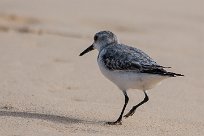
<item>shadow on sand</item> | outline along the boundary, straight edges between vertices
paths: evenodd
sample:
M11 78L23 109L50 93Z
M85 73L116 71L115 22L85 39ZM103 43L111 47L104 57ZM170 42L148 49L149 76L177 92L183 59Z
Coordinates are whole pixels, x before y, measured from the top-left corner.
M25 112L17 111L6 111L2 110L4 111L0 111L0 116L2 116L17 117L24 118L37 119L49 121L58 123L67 124L74 124L78 123L89 124L103 124L103 122L101 121L90 121L79 119L76 118L63 116L55 115L40 113Z

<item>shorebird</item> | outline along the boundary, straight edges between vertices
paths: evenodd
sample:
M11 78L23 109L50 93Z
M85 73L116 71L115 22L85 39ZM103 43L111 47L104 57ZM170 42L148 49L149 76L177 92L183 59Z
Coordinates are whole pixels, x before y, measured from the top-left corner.
M119 116L117 120L113 122L107 122L107 124L112 125L118 125L122 124L122 119L124 111L128 103L129 99L127 92L128 89L135 89L142 90L145 96L144 100L138 104L132 107L132 109L123 117L127 118L133 115L138 107L147 102L149 98L146 91L154 87L163 80L169 78L169 77L184 76L184 75L166 71L165 68L169 68L171 67L166 67L159 65L151 58L147 54L140 50L136 48L119 43L117 36L113 33L109 31L100 31L94 35L94 40L93 44L83 51L79 56L82 56L92 50L97 49L99 52L97 60L100 69L103 75L115 84L123 93L125 97L125 103Z

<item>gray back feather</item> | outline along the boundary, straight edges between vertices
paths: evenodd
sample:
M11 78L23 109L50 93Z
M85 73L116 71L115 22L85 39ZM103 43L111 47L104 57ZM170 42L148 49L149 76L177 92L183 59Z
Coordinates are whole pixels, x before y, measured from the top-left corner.
M131 70L140 71L146 67L153 67L158 66L155 61L142 51L136 48L131 47L121 44L113 45L115 44L111 45L110 45L103 49L101 58L106 68L108 68L110 70Z

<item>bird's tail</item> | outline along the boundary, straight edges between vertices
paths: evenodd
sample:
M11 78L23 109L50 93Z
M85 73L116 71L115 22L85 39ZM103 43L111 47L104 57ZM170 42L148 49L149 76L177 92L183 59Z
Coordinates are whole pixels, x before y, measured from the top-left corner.
M164 75L172 77L180 76L184 76L184 75L171 72L165 72Z

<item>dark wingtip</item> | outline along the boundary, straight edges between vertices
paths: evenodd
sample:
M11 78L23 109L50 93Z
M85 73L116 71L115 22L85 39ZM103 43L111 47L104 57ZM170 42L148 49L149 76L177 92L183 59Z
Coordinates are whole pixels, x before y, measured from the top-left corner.
M185 76L183 74L179 74L171 72L167 72L166 74L172 77L183 76Z
M173 68L171 67L162 67L165 68Z
M175 74L175 76L183 76L185 75L179 74Z
M158 65L158 67L163 68L171 68L173 67L166 66L162 66Z

